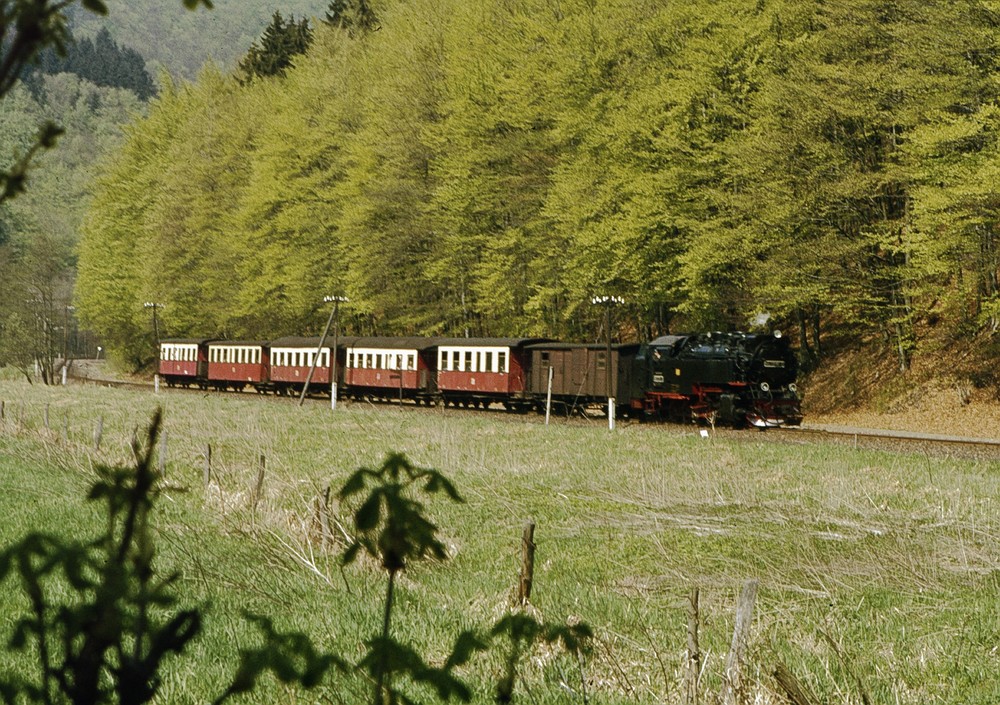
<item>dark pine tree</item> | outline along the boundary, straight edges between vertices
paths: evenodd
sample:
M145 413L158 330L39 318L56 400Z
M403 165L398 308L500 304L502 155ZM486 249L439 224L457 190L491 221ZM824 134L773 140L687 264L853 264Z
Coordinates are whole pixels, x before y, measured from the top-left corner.
M343 28L353 36L357 33L364 33L377 30L379 26L378 20L367 1L368 0L331 0L326 13L325 22L331 26Z
M155 95L155 85L145 66L145 61L137 51L128 47L119 47L106 28L102 28L93 40L87 38L77 41L71 40L63 56L51 48L43 52L29 75L24 77L25 83L37 99L43 86L42 76L63 73L72 73L97 85L132 90L144 101Z
M292 63L294 56L304 54L312 43L312 30L306 18L296 22L293 15L286 23L280 12L276 11L269 26L265 30L258 42L254 42L238 66L249 80L258 77L269 77L283 74Z

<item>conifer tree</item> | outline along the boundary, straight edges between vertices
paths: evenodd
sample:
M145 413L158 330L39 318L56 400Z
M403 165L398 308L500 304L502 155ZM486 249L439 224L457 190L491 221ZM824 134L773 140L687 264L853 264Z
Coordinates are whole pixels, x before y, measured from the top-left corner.
M271 22L260 37L259 42L254 42L239 65L240 69L248 79L284 75L286 70L292 63L295 56L304 54L312 43L313 35L308 20L304 18L296 22L293 15L286 22L279 11L275 11Z
M379 28L379 21L367 0L332 0L325 14L325 22L331 26L347 30L352 36L373 31Z

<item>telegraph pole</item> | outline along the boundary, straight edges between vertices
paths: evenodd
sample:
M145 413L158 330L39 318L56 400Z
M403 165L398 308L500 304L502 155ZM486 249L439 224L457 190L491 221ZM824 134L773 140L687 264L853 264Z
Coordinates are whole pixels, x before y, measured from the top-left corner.
M613 388L612 359L612 334L611 330L612 314L612 306L625 304L624 298L611 295L601 295L592 297L591 304L596 305L601 304L605 306L606 350L606 383L609 431L615 429L615 401Z
M334 325L334 341L331 365L332 380L331 385L331 408L336 409L337 385L337 350L339 334L339 303L349 301L348 297L337 295L323 297L325 303L334 303L319 343L315 357L306 378L299 401L300 407L303 403L320 357L323 347L331 326Z

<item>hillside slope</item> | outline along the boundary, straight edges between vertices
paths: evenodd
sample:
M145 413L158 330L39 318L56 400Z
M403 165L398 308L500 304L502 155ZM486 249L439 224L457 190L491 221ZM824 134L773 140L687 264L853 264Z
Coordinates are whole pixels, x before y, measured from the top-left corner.
M824 360L820 367L803 380L805 414L809 424L840 424L859 427L928 432L969 437L1000 438L1000 389L997 385L991 360L995 359L990 339L972 338L961 343L937 344L929 351L915 357L910 368L901 373L892 354L876 340L844 346Z
M214 0L214 10L187 11L179 0L132 0L128 3L110 2L108 15L103 18L79 9L74 14L74 31L81 36L94 36L101 27L107 27L117 43L133 47L143 55L151 71L163 67L175 76L193 79L205 62L210 59L228 69L259 36L277 10L285 17L322 17L330 0Z

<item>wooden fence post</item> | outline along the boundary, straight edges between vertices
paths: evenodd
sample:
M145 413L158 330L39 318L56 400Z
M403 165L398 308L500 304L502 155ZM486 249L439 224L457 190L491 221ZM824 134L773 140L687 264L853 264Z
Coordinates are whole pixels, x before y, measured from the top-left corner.
M103 414L99 416L93 435L94 447L95 451L99 451L103 437L103 432L104 418Z
M518 585L518 604L523 606L529 602L533 585L534 557L536 546L533 540L534 531L536 524L530 520L525 526L522 538L522 556L521 567Z
M742 670L752 619L758 585L758 581L753 579L745 582L741 591L737 607L736 619L732 641L725 668L725 682L723 690L723 705L739 705L746 702L745 686L743 681Z
M323 544L325 546L331 546L335 544L333 532L330 525L330 504L331 488L328 484L324 489L323 498L323 503L321 517L321 525Z
M64 415L63 421L62 432L62 440L64 444L68 444L69 438L69 425L68 416L69 412L67 411Z
M212 447L210 443L205 445L204 457L203 484L206 491L207 491L210 485L211 479L212 453Z
M46 431L50 431L50 404L46 403L44 410L44 427Z
M0 401L0 422L4 422L5 420L5 401L1 400Z
M266 458L264 454L259 455L258 474L255 486L252 493L252 505L255 511L262 497L264 479L265 475L266 462Z
M806 687L801 684L783 663L779 661L773 674L774 677L779 686L793 705L816 705L819 701Z
M686 705L698 705L699 699L699 683L701 668L701 658L698 633L700 617L699 612L699 589L696 587L691 589L689 596L687 628L687 661L685 670L684 701Z

